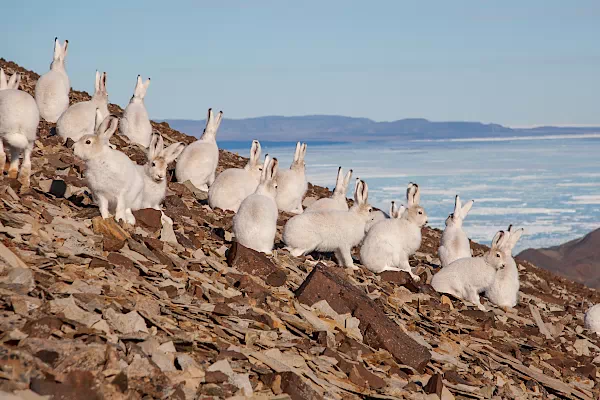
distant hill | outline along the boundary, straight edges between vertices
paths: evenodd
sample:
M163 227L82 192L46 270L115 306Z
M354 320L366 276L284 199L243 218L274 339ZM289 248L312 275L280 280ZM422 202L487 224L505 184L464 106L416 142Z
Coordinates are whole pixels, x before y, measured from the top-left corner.
M558 246L541 249L526 249L517 256L522 259L555 273L584 284L589 287L600 289L600 228L591 232L583 237Z
M560 134L587 133L600 132L600 128L580 128L542 127L530 129L514 129L497 124L486 124L478 122L436 122L418 118L413 118L387 122L378 122L365 118L322 115L288 117L280 116L270 116L242 119L224 119L220 128L219 135L220 141L238 141L256 137L263 141L282 142L302 140L309 141L347 141L386 140L400 137L407 140L455 139L460 138ZM205 120L189 120L167 119L168 124L175 129L197 137L202 134L205 124Z

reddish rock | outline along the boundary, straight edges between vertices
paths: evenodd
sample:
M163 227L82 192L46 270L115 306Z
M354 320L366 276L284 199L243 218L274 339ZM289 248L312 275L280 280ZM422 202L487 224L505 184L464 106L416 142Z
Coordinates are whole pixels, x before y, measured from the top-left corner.
M154 232L158 231L162 228L161 217L162 213L158 210L148 208L135 211L133 213L136 219L136 224L147 230Z
M443 386L443 382L442 375L440 374L435 374L433 375L432 375L428 383L427 384L424 388L425 393L430 394L436 394L441 400Z
M383 348L390 352L400 363L410 366L419 371L423 371L431 356L427 348L419 344L401 330L396 323L389 319L381 306L367 296L364 291L348 282L340 273L336 273L319 263L312 271L296 292L298 300L310 306L321 300L326 300L333 309L340 314L350 313L361 321L359 326L365 343L375 349Z
M108 237L104 237L102 242L104 251L112 252L120 250L124 246L125 242L124 240L119 240L115 238L107 236Z
M273 287L279 287L283 286L286 282L287 278L287 276L286 272L280 269L277 270L268 275L265 281L267 284Z
M264 278L279 270L264 254L248 248L234 241L228 253L227 262L230 267L249 274L250 275L257 276Z
M220 371L207 371L205 377L205 382L208 383L220 383L225 382L228 380L228 376L222 372Z
M43 380L35 378L31 381L30 389L40 395L45 395L52 396L52 400L98 400L102 397L93 389L94 385L94 377L92 373L88 371L82 371L76 370L70 372L64 382L58 383L52 380Z
M280 373L281 379L280 387L281 391L289 395L292 400L323 399L321 395L313 389L309 383L303 378L292 372L285 372L281 374Z
M119 266L127 268L134 268L134 262L128 258L120 254L116 253L110 253L107 258L110 263L116 266Z

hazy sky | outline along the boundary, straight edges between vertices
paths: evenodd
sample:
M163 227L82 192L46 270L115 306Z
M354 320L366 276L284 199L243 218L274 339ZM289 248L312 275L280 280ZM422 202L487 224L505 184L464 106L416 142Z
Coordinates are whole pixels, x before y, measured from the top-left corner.
M92 91L95 69L107 70L110 101L125 106L131 96L137 74L152 78L146 101L151 117L203 119L208 106L223 110L228 118L278 115L335 114L385 120L420 117L436 120L475 120L517 126L541 124L600 124L600 1L523 0L513 1L300 1L191 1L107 0L101 1L8 1L2 8L0 56L39 72L45 72L51 60L54 36L70 41L68 69L73 88Z

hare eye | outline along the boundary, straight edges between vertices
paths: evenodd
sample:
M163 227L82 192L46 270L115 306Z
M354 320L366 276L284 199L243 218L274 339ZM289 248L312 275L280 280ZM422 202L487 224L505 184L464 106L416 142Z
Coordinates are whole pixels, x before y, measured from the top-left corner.
M90 143L91 145L91 140L86 140L86 142L85 143L89 145Z
M418 214L421 215L424 213L421 211L419 211Z
M156 163L154 162L152 162L152 167L155 167L156 165Z
M501 257L499 253L496 254L497 258L500 258Z

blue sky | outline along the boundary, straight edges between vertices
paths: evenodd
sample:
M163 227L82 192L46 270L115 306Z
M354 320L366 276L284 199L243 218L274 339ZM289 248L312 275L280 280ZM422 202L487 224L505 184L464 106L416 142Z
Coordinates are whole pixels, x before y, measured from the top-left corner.
M110 101L125 106L132 93L137 74L153 78L146 101L151 118L203 119L208 106L223 110L228 119L268 115L335 114L385 120L420 117L436 120L473 120L519 126L545 124L600 125L600 2L539 0L517 1L305 1L299 2L275 1L106 1L93 3L81 1L14 1L3 5L4 20L0 27L0 56L39 72L45 72L51 60L54 36L70 41L68 68L73 88L93 91L94 70L107 70Z

